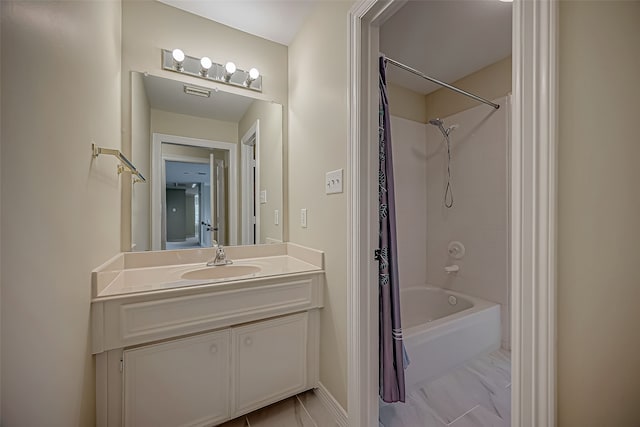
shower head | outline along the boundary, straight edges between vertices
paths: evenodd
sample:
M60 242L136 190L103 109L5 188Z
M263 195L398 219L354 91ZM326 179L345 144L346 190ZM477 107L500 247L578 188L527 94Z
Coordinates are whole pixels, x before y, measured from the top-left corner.
M428 123L437 127L438 127L444 136L447 137L449 133L449 131L444 128L442 119L437 118L435 119L430 119Z
M458 125L453 125L448 128L445 129L443 120L442 120L438 118L434 119L430 119L428 123L435 126L439 128L442 133L445 137L449 137L448 136L452 130L458 127Z

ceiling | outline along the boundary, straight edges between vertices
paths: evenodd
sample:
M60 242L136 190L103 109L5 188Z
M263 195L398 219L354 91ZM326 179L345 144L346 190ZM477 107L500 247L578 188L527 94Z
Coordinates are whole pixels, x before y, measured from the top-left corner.
M410 1L382 25L380 32L380 50L387 56L439 80L450 83L511 55L511 3L506 3L496 0L426 0L422 1ZM389 64L388 71L388 81L425 95L441 87Z
M173 184L198 183L204 183L208 184L210 179L209 174L210 167L208 163L196 163L172 161L167 161L165 172L167 187L171 187Z
M450 83L511 55L511 4L495 0L410 0L380 28L380 50L386 55L437 79ZM263 38L288 46L303 24L317 0L158 0L164 3ZM388 75L389 81L423 94L437 90L439 86L390 65Z
M221 91L217 91L192 85L177 81L150 75L145 75L143 79L146 92L151 108L181 114L207 118L214 118L222 121L239 122L255 99ZM194 87L210 91L210 97L207 98L184 93L184 86Z
M161 2L240 30L287 46L290 44L310 12L315 2L310 0L210 0L206 1L198 0L158 0Z

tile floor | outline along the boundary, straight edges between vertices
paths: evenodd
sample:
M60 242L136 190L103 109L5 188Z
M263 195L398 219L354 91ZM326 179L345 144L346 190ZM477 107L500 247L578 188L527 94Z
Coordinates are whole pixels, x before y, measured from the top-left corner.
M420 385L417 390L408 394L405 404L380 404L380 427L510 427L511 368L509 351L499 350L490 354L476 358L443 376Z
M380 427L510 427L510 408L511 376L510 353L503 350L498 351L475 359L439 378L427 382L419 386L417 390L409 394L405 404L380 404ZM336 422L312 390L225 423L218 427L339 427Z
M331 415L325 408L322 403L312 390L260 409L245 416L240 417L220 425L219 427L338 427L338 425Z

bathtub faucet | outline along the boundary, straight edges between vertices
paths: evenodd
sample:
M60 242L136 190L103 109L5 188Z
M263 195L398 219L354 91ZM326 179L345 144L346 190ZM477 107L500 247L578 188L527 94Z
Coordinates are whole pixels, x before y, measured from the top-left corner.
M458 272L460 269L459 265L453 264L454 265L446 266L444 267L446 273L449 274Z

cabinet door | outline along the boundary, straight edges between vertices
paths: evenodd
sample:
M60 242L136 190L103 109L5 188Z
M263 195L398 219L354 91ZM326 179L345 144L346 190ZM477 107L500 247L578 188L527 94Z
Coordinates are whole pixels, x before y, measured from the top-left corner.
M125 426L148 427L206 426L227 418L229 414L229 355L230 331L227 330L124 351L124 406Z
M306 384L307 336L307 313L301 313L232 329L232 341L234 349L234 367L235 415L241 414L281 399L304 389Z

